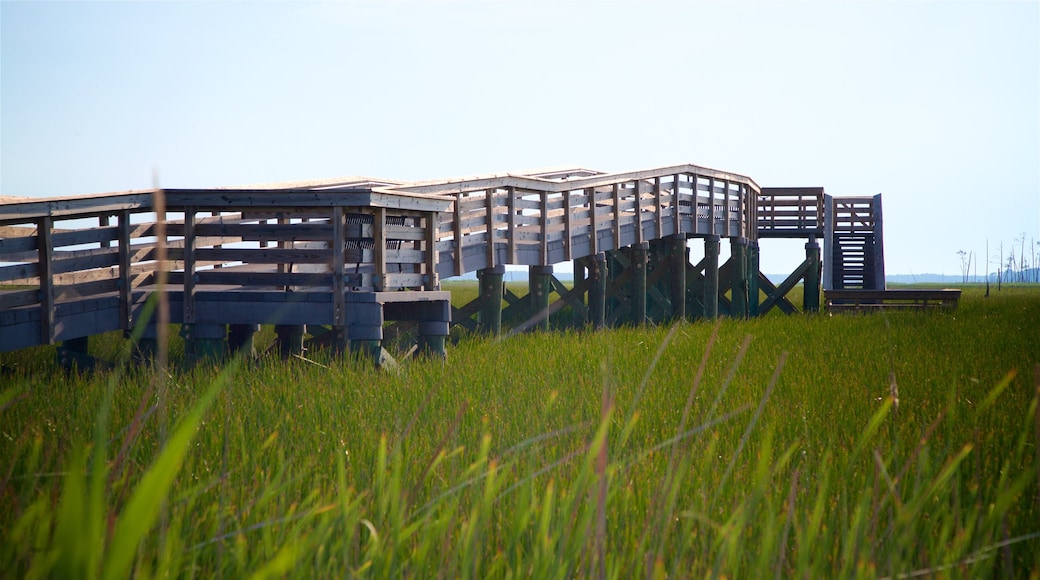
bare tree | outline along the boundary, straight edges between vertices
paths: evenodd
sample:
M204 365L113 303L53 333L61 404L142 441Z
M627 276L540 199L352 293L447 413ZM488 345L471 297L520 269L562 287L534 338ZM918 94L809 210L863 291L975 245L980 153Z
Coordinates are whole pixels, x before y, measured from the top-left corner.
M987 256L985 277L986 283L986 288L985 297L990 297L990 275L989 268L991 264L992 259L990 255L989 250L988 237L986 243L986 258Z

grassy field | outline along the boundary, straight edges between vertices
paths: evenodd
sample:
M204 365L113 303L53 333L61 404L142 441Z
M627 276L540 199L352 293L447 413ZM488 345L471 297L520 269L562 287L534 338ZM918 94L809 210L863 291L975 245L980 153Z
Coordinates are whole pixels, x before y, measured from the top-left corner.
M367 362L308 352L309 361L239 360L161 375L140 364L69 378L53 367L52 348L5 355L0 398L0 569L13 576L279 576L620 577L761 576L868 577L908 575L1040 576L1040 421L1037 417L1040 355L1040 290L1007 287L987 298L971 287L953 313L892 312L866 316L811 315L654 328L522 335L503 340L465 339L449 349L448 361L411 359L392 372L378 371ZM115 358L124 344L116 337L91 348Z

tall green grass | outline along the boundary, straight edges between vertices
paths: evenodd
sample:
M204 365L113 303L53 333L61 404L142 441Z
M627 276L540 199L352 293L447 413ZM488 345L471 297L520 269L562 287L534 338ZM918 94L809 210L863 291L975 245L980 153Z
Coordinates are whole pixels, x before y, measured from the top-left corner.
M388 374L358 360L314 352L304 360L210 363L170 374L162 418L156 394L146 395L154 370L145 365L67 377L54 367L45 348L6 359L0 408L1 570L22 577L139 575L564 577L767 576L1035 575L1040 568L1040 509L1036 365L1040 364L1040 293L1009 288L986 299L972 288L954 313L882 313L870 316L813 315L653 328L521 335L505 340L466 339L451 349L447 361L414 359Z

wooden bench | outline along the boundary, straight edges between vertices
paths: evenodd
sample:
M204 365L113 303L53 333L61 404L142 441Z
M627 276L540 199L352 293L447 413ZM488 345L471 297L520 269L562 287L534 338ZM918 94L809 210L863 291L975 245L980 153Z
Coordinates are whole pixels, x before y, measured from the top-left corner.
M926 309L937 308L951 310L955 309L961 295L961 289L929 289L908 288L904 289L868 290L853 289L824 290L826 308L828 312L840 312L853 311L868 312L883 309Z

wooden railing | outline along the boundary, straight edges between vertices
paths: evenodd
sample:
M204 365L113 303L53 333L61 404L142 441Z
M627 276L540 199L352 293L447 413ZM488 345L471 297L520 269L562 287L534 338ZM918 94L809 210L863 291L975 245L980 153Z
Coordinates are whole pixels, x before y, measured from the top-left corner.
M76 334L65 324L78 308L86 318L97 312L88 325L97 332L132 328L134 310L143 298L139 291L153 284L159 269L157 235L160 220L165 226L169 290L183 292L185 323L193 322L194 300L201 291L237 289L273 290L325 289L340 297L347 291L432 290L439 286L434 248L438 213L451 208L450 198L356 191L262 190L164 190L165 212L157 216L151 193L137 192L128 194L5 204L0 207L0 312L9 324L18 316L39 317L41 333L37 342L51 344Z
M332 293L337 323L344 322L344 293L405 290L429 291L439 288L439 278L504 264L548 265L678 234L755 239L758 186L748 178L689 165L630 173L602 174L585 170L485 177L449 182L272 189L163 190L161 216L151 191L0 204L0 327L38 320L39 335L23 339L1 337L0 351L84 336L75 326L90 327L91 333L132 329L136 312L157 279L160 223L165 234L167 289L183 301L183 312L176 319L189 324L195 320L195 301L202 293L232 290L280 292L314 289Z
M754 239L757 207L753 201L760 188L748 178L689 165L629 173L593 175L563 180L540 179L527 176L500 175L457 181L404 185L394 190L455 196L455 212L442 215L437 234L438 272L447 277L499 265L549 265L676 234Z
M757 228L759 238L779 238L788 237L799 238L824 235L824 187L815 188L763 188L757 197Z

